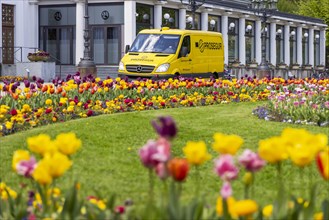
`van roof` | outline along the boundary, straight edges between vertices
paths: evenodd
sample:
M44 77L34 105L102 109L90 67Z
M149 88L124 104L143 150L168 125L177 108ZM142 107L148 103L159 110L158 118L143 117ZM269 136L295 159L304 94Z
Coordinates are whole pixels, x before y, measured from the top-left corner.
M158 34L177 34L181 35L182 34L204 34L212 36L222 36L222 34L218 32L209 31L191 30L174 29L170 29L166 27L165 27L161 29L145 29L139 32L139 33Z

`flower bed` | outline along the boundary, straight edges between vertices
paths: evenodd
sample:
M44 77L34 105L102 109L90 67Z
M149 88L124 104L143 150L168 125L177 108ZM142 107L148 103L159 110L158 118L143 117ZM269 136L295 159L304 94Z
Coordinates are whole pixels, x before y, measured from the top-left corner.
M270 79L265 78L261 80L248 77L237 80L206 79L194 79L182 78L157 81L149 80L142 80L129 82L121 78L101 80L90 76L82 78L78 75L70 76L65 80L55 79L52 84L45 84L43 80L34 78L32 82L24 79L24 84L7 82L0 89L1 93L0 106L0 132L5 135L29 128L52 123L102 114L109 114L120 112L150 110L181 107L189 107L218 104L224 104L232 102L259 101L268 100L268 96L272 100L284 93L293 94L296 88L303 87L307 92L309 88L316 91L317 97L323 97L327 99L329 91L329 80L284 80L280 78Z
M302 81L302 83L294 85L287 85L283 86L279 89L277 89L277 85L269 85L268 89L272 92L269 96L269 102L264 106L255 109L253 113L262 119L282 122L302 124L309 124L323 126L329 126L329 93L328 84L319 84L315 79L310 81ZM328 79L322 81L329 81Z

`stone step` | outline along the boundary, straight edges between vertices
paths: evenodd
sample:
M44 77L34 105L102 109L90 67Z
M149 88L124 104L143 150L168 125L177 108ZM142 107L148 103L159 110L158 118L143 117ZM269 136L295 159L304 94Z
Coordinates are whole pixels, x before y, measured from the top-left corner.
M102 80L107 78L108 76L112 78L116 78L118 76L118 72L117 71L118 67L116 66L97 66L97 77L101 78ZM63 65L61 66L57 65L56 68L56 76L62 78L62 79L67 77L66 76L69 74L74 75L77 71L77 67L75 66L67 65Z

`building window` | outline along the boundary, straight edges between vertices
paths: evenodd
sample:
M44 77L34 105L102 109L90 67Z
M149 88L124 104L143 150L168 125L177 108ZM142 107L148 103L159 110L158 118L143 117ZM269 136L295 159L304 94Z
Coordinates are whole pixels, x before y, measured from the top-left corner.
M233 62L237 60L238 60L239 55L238 50L239 52L239 31L238 33L239 28L238 23L239 25L238 19L233 18L229 18L228 21L228 58L229 62Z
M296 38L297 36L296 29L295 27L291 27L290 30L290 60L291 64L297 63L297 43Z
M136 4L136 34L138 34L141 30L145 29L149 29L153 28L153 7L148 5L140 4Z
M315 67L316 65L320 65L320 31L314 31L314 63Z
M284 39L283 41L284 35L284 27L280 25L277 25L276 28L276 52L277 56L276 59L276 63L284 63L285 58L284 57Z
M255 58L255 30L254 25L255 27L255 22L251 21L246 21L245 37L246 47L246 63L251 63Z
M163 26L167 26L171 28L178 28L178 10L167 8L163 8L162 11L162 24ZM170 15L168 19L166 14Z
M186 15L186 29L192 29L192 25L193 17L191 12L187 12ZM194 28L196 30L200 30L200 15L199 13L195 13Z
M211 31L220 32L221 30L221 26L220 28L221 21L219 16L217 16L209 15L208 18L208 30Z
M309 30L307 29L303 29L302 32L302 63L303 65L308 64L309 64Z
M2 49L1 47L2 53L2 62L5 64L14 64L14 49L15 51L14 45L15 47L14 40L14 32L15 34L14 27L14 6L12 5L2 4Z

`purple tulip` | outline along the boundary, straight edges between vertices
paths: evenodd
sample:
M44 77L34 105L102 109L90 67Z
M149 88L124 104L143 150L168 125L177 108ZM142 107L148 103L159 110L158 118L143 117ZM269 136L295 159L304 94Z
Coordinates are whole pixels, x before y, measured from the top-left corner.
M37 163L34 157L32 157L28 160L24 160L19 162L16 166L17 173L26 177L29 178L31 177L33 172L36 167Z
M225 155L221 155L218 159L215 160L215 171L220 177L223 181L230 181L236 179L238 175L239 170L238 169L235 165L234 162L232 155L227 154L223 154Z
M251 172L255 172L260 170L264 165L265 167L266 162L260 158L258 154L250 150L251 149L246 149L239 158L239 163L243 165L245 168L247 170Z
M160 136L166 138L172 138L176 136L177 130L175 122L172 117L168 116L162 116L158 118L158 121L154 120L151 122L153 127Z

